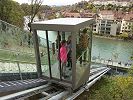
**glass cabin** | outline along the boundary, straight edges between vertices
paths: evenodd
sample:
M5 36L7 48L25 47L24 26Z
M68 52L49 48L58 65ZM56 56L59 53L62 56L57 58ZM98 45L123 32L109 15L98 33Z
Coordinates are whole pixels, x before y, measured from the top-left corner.
M92 33L91 29L94 22L94 19L90 18L61 18L57 19L49 20L37 22L32 23L31 25L33 32L34 44L36 57L37 69L39 77L45 78L51 82L67 87L72 88L70 89L74 90L85 84L88 80L90 71L91 55L92 37ZM41 33L44 37L43 41L41 41L39 34L37 34L41 32ZM85 30L86 26L89 30ZM45 46L47 47L43 47L43 44L47 45ZM83 40L86 39L83 43L82 39Z

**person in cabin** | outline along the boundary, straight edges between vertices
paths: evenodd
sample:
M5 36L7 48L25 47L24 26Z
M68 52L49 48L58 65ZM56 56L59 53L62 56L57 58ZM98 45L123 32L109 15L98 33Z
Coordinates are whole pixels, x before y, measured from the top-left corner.
M59 50L57 49L61 47L59 47L60 45L61 38L60 33L58 36L57 34L56 43L56 50Z
M62 76L65 77L66 66L67 60L67 44L66 40L62 40L60 49L60 53L59 57L60 55L61 66Z
M83 57L81 57L80 58L80 64L82 64L82 59L83 61L86 61L87 52L85 52L84 51L87 49L89 45L89 35L87 34L87 30L89 29L86 28L84 29L83 29L82 33L79 39L79 45L78 46L80 47L78 47L80 51L79 55L80 53L80 56L82 55L83 51L85 53L84 54L83 59L81 58Z
M69 71L70 69L71 71L72 65L72 54L71 56L72 52L72 48L71 39L71 34L68 38L67 45L67 59L68 57L67 62L68 62L67 67L70 67Z

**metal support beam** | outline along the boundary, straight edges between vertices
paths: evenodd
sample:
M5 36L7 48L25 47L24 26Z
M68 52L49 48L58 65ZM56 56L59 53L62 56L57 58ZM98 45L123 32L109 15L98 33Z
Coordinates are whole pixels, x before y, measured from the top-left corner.
M49 66L49 70L50 80L52 77L51 66L50 55L49 46L48 35L48 31L46 29L46 37L47 47L48 59Z
M89 67L91 64L91 57L92 45L92 27L90 27L89 34L89 47L88 45L89 49L88 47L89 51L88 55Z
M75 88L76 82L76 37L78 36L75 36L76 32L74 33L72 33L72 87Z
M34 46L36 58L37 71L38 77L41 77L42 76L41 63L40 59L39 46L38 40L37 31L35 30L33 30L33 36Z
M60 35L58 30L58 58L60 54ZM59 58L59 62L60 74L60 80L62 80L62 73L61 62Z

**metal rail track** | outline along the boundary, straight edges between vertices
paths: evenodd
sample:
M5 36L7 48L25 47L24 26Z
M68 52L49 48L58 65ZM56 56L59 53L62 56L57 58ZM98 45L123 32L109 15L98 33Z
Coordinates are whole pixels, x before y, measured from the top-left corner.
M19 100L24 99L31 98L32 96L41 95L41 97L37 99L42 100L60 100L64 99L71 100L75 99L76 97L89 88L98 80L106 73L109 71L107 70L111 70L109 68L105 67L102 68L97 68L90 71L90 77L86 85L82 87L76 92L72 94L69 93L69 91L64 89L64 88L56 86L50 83L46 83L45 85L40 86L30 89L22 91L12 94L1 97L0 96L0 100L12 100L21 99ZM21 84L27 84L25 83L29 84L33 82L35 80L27 81L26 80L24 81L20 84L19 82L18 84L22 85ZM7 82L10 84L14 85L18 83L16 81L16 83L12 82L11 83ZM1 87L4 86L0 84ZM47 80L43 80L41 81L45 81Z

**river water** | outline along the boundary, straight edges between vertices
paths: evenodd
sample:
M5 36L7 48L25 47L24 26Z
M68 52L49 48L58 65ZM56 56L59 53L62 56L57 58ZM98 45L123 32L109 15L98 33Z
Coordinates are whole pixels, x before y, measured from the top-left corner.
M111 59L123 62L125 63L130 61L130 58L133 53L133 42L130 42L118 40L107 39L105 38L93 37L92 48L92 58L93 56L102 58L107 60L110 59ZM58 34L52 31L49 31L49 40L51 41L55 41L56 37L56 34ZM41 32L43 31L39 31L38 34L39 36L44 38L46 37L45 35L45 31ZM115 59L113 55L118 55L117 59Z
M125 62L125 63L129 61L130 61L131 54L133 53L133 42L122 41L118 40L106 39L105 38L93 37L92 52L92 56L98 57L99 56L101 57L99 58L108 59L115 59L113 55L118 55L117 59L116 60L118 61Z

